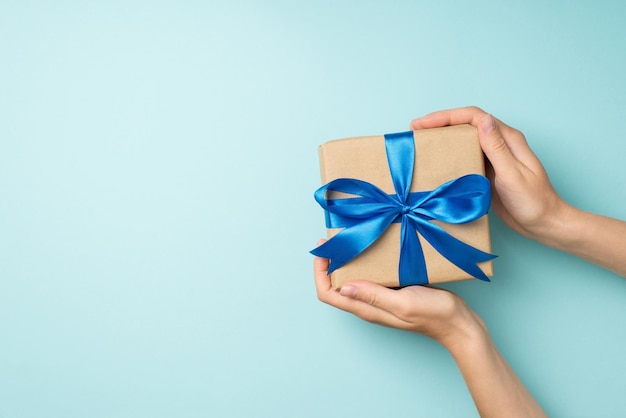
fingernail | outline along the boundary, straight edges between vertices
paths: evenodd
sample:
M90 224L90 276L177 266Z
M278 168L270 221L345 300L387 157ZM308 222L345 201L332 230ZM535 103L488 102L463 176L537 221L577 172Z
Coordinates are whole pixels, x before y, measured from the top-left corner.
M419 117L418 117L412 120L410 124L410 129L418 129L421 121L422 121L428 117L428 115L423 116Z
M496 123L495 119L492 115L488 115L484 117L481 124L481 127L484 132L488 134L494 132L496 129Z
M352 286L343 286L340 290L340 294L343 296L349 297L351 298L355 298L357 293L357 288Z

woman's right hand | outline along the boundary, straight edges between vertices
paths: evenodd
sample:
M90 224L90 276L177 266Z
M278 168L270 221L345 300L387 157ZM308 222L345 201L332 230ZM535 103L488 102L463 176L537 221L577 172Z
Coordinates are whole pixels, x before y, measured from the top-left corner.
M528 145L524 136L521 132L505 124L477 107L468 107L435 112L412 121L411 129L419 129L441 127L449 125L470 124L477 128L480 145L489 162L487 166L487 174L492 183L493 195L492 205L501 219L513 229L522 234L554 248L573 254L626 277L626 222L616 219L580 210L566 203L555 191L543 166Z
M507 225L525 236L545 242L556 230L569 206L558 195L550 183L548 176L540 161L529 147L523 134L519 131L509 126L477 107L466 107L455 109L439 111L411 121L411 128L415 130L461 124L470 124L477 128L481 148L488 159L487 174L492 183L493 193L492 204L496 212Z

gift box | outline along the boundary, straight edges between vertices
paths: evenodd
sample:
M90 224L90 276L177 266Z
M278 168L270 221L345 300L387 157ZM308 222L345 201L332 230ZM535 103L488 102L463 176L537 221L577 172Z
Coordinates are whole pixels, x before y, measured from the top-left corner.
M320 168L323 186L315 192L316 199L325 210L328 242L310 252L331 259L329 272L333 288L339 288L350 280L367 280L391 287L465 280L475 278L486 280L493 275L491 247L487 214L491 198L489 183L484 176L484 160L475 128L469 125L453 126L376 136L358 137L328 141L319 147Z

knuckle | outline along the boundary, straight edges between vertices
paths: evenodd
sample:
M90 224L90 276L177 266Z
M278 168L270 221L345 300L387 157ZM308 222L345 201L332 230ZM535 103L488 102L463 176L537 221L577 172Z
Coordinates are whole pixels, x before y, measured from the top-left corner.
M375 306L377 305L377 298L376 294L371 292L367 292L364 296L363 294L362 300L370 305Z
M526 142L526 138L522 131L518 130L519 129L512 128L512 135L516 136L522 140L524 142Z
M404 303L396 307L394 314L400 319L406 321L408 321L413 317L414 313L414 309L410 304Z
M483 109L477 106L473 105L472 106L468 106L466 109L472 113L478 113L482 114L486 113Z
M497 151L504 151L508 149L508 147L505 141L500 137L493 141L489 143L492 150Z
M318 300L322 302L327 303L327 296L326 292L323 292L319 290L317 290L317 296Z
M486 153L500 154L510 152L509 146L505 140L499 132L495 132L487 137L481 138L481 145Z

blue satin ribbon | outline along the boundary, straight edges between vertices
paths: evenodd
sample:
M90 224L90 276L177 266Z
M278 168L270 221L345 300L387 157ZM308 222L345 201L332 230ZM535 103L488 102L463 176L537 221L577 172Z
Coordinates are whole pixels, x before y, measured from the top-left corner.
M415 154L413 131L384 135L388 163L396 194L387 194L373 184L356 179L344 178L331 181L315 191L315 198L325 211L327 228L345 228L325 243L310 252L314 255L330 259L329 274L346 264L376 241L392 223L401 223L400 259L399 264L399 283L401 287L416 284L428 284L428 277L423 252L416 231L447 259L467 273L480 280L490 281L476 263L491 260L496 256L477 249L457 239L430 221L437 220L453 224L461 224L476 220L488 212L491 196L489 181L483 176L476 174L466 175L447 182L432 191L410 193ZM343 192L360 197L332 200L326 199L327 191Z

